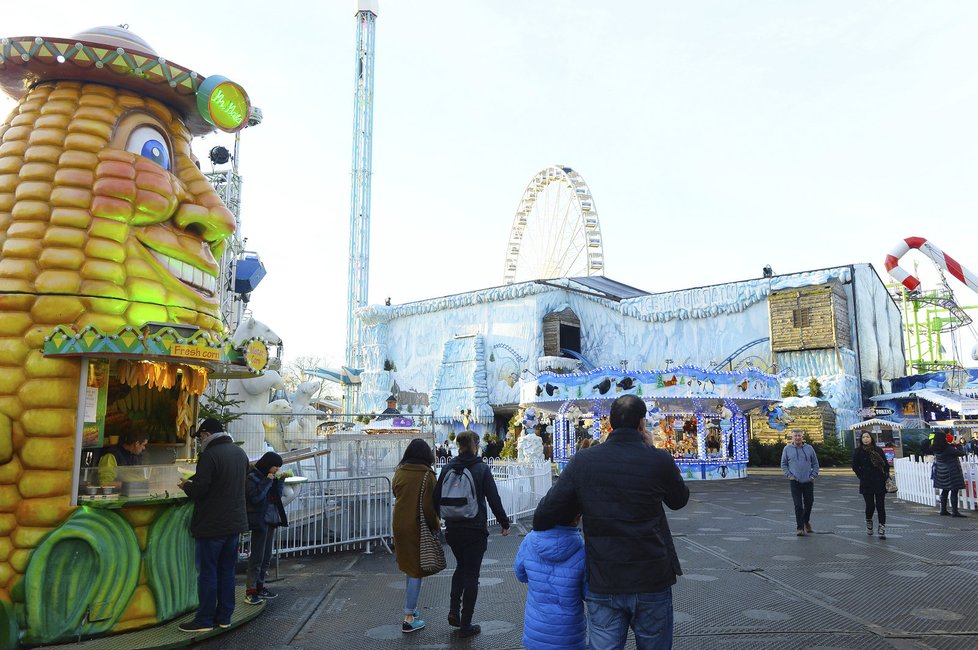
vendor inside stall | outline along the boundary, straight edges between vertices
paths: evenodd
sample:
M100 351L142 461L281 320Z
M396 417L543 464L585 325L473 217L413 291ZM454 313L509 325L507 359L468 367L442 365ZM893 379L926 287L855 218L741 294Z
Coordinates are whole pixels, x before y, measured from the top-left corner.
M143 454L149 442L149 437L145 432L137 431L129 431L124 434L118 444L107 447L103 450L98 465L99 469L98 474L99 482L103 485L116 481L119 476L119 467L143 466Z

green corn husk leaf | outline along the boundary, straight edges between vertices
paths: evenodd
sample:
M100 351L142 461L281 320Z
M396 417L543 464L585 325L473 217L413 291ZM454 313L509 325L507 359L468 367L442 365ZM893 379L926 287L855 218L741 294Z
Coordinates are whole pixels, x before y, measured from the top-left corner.
M138 582L141 558L138 542L130 524L118 514L102 510L81 507L65 522L46 536L41 544L31 553L23 583L27 614L26 641L43 643L104 633L113 627L128 606Z
M193 510L193 503L189 503L168 509L150 526L146 549L147 580L155 600L158 621L165 621L198 607L197 580L195 568L195 544L189 530L190 520Z

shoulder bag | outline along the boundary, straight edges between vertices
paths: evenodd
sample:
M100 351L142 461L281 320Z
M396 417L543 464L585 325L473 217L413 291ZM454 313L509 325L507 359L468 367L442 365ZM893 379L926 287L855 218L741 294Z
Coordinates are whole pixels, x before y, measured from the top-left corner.
M888 493L895 493L899 490L895 481L892 477L887 477L885 483L885 491Z
M447 565L442 545L437 533L432 531L427 521L424 511L424 497L428 474L424 474L419 492L419 503L420 563L421 572L426 576L434 575L445 569Z

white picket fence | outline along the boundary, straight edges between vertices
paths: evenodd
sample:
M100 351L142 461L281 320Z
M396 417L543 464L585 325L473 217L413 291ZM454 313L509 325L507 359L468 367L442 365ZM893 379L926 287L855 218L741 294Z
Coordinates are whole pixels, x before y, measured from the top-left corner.
M919 461L914 458L900 458L895 460L894 467L898 491L895 496L899 499L936 507L939 502L939 491L934 489L931 475L933 464L933 456L928 456ZM965 488L959 492L959 509L978 510L978 463L973 460L961 460L961 464L965 481Z

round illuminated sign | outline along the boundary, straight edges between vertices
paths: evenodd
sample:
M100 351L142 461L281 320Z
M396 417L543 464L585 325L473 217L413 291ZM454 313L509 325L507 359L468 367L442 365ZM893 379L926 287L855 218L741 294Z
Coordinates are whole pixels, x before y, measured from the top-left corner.
M199 112L208 123L225 132L236 132L247 126L251 105L247 94L241 86L224 77L212 75L202 82L197 92L197 103Z
M265 369L268 363L268 350L266 345L261 339L251 339L245 345L243 352L243 357L246 367L253 372L260 372Z

